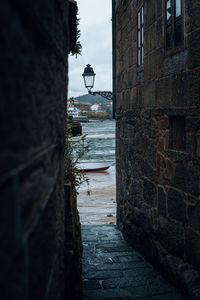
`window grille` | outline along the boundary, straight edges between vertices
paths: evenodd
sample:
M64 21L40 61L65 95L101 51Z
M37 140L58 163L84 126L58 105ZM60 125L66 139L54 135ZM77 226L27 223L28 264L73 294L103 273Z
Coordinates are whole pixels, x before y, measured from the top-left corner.
M137 56L138 66L143 65L144 61L144 10L143 5L138 12L137 17L137 51Z
M183 43L183 1L181 0L165 0L165 40L166 50L172 50L176 48L181 46Z

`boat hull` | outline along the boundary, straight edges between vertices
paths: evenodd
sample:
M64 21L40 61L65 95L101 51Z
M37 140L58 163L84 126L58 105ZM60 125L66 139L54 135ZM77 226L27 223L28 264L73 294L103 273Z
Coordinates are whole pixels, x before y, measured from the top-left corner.
M78 165L78 169L85 172L91 172L106 171L110 166L110 162L82 162Z

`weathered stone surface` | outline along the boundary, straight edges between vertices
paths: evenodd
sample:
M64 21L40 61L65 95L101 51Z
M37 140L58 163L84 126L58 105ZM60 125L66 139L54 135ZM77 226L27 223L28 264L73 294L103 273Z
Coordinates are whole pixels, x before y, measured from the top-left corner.
M161 79L158 81L157 82L157 106L168 106L170 102L170 93L171 79L169 78L164 78L166 79Z
M156 45L156 28L154 23L149 29L146 34L145 37L145 47L144 52L145 50L145 54L146 56L149 52L153 51Z
M191 69L200 66L200 59L199 55L200 47L199 43L200 35L200 29L197 30L191 33L188 37L188 44L190 48L190 50L188 54L187 65L189 69Z
M160 214L166 216L167 211L166 204L167 203L166 200L166 193L162 187L158 187L157 202L158 214Z
M159 215L158 220L158 228L156 233L158 238L158 239L164 248L171 253L179 257L183 257L184 253L185 240L184 239L184 227L181 223L173 221L172 221L168 218Z
M159 18L158 20L157 18L156 29L156 37L155 35L156 41L156 49L159 48L161 48L163 44L162 44L163 42L163 38L162 40L163 34L163 25L162 27L163 22L163 18ZM157 52L155 52L156 54L157 56ZM162 6L162 4L159 5Z
M144 80L146 83L146 81L154 79L155 75L155 67L156 69L155 60L155 52L151 53L149 53L149 54L145 56L145 65L148 67L144 69ZM154 81L153 84L155 85Z
M82 253L81 227L79 219L79 216L77 208L77 196L73 185L69 184L65 184L64 188L65 192L65 204L66 202L65 209L65 234L64 239L65 243L64 254L65 290L65 293L69 299L82 299L82 279L81 275L82 271L82 265L81 261ZM76 286L76 289L72 289L71 286Z
M75 299L69 297L69 283L64 273L65 225L64 170L65 114L66 108L68 57L70 40L69 31L69 20L68 1L9 1L0 2L0 24L3 29L1 33L1 60L0 121L0 132L2 141L0 151L0 196L2 203L2 208L0 214L1 235L0 266L1 298L5 300L14 299L44 299L48 300ZM77 268L77 260L73 267Z
M196 205L190 205L188 208L188 219L189 225L193 226L192 227L200 232L200 203L198 200L195 204Z
M64 240L64 234L62 227L57 232L58 236L55 235L55 230L54 225L50 220L56 218L56 210L51 210L54 205L55 194L53 194L48 204L45 212L35 230L31 236L29 240L30 258L29 266L30 278L29 287L30 299L40 298L44 298L46 294L46 283L49 279L49 275L53 270L58 271L56 265L60 265L59 259L59 255L63 256L62 249L59 249L57 242L57 238L58 239ZM48 230L43 230L43 228L48 228ZM60 251L57 253L57 249ZM56 285L59 286L58 282Z
M156 10L156 4L154 0L150 0L145 3L146 5L146 11L148 11L148 15L147 13L146 17L145 27L147 27L152 24L155 20Z
M129 69L128 74L128 88L130 88L134 87L134 85L136 77L136 68L134 65L133 67Z
M97 280L96 280L88 281L90 280L86 281L86 279L83 283L83 289L88 290L94 290L101 289L101 286L99 281Z
M161 55L163 65L161 65L159 66L163 69L162 70L161 74L165 76L169 76L180 73L186 70L187 68L187 62L188 54L186 49L185 51L174 53L173 55L163 56ZM162 55L162 50L161 53ZM165 52L165 49L164 50Z
M118 244L117 248L120 249L120 246L123 241L122 236L117 234L118 231L116 227L111 225L103 226L92 226L82 225L84 251L83 252L83 275L84 299L119 299L123 298L136 300L141 298L154 299L157 295L165 297L170 295L172 299L178 300L179 299L184 299L176 288L166 282L140 254L131 248L131 252L129 252L130 246L126 244L127 250L114 253L105 251L103 245L95 241L95 236L104 236L106 233L113 237L110 240L111 244ZM93 235L93 242L88 246L86 235ZM99 270L91 273L88 269L88 264ZM107 255L108 261L104 260Z
M181 222L185 223L186 217L186 206L184 201L184 197L183 193L178 192L178 191L173 189L169 189L167 196L168 210L168 216L173 219Z
M145 161L146 160L141 159L139 165L141 171L145 176L146 177L151 180L155 180L156 175L155 172L155 171L151 165Z
M185 1L186 19L186 31L187 33L192 31L199 27L200 27L200 22L199 18L200 12L200 3L197 1L187 0Z
M195 154L197 158L200 158L200 130L198 133L197 131L196 140Z
M84 291L84 299L87 300L92 299L90 300L97 299L115 299L113 300L117 299L117 300L121 298L123 299L124 298L128 300L131 299L131 292L127 291L129 290L119 289L110 289L106 290L100 289L102 290L88 290Z
M141 84L143 83L143 69L137 69L136 78L136 84L140 85Z
M143 191L144 200L147 204L151 206L155 206L157 193L156 187L151 181L144 179L144 193Z
M198 106L199 106L200 102L199 92L200 86L200 71L196 70L194 73L194 104Z
M174 106L185 106L192 105L194 104L193 91L193 73L191 72L185 72L180 74L179 74L172 77L172 102Z
M156 14L157 12L156 16L157 18L161 16L163 13L163 4L162 0L156 0Z
M182 190L193 195L194 195L198 196L200 192L200 187L199 183L200 173L199 169L195 166L190 166L184 167L180 165L176 167L174 181L174 185L181 190Z
M141 230L145 233L151 234L153 230L152 229L152 217L151 212L149 206L142 205L142 203L141 201L140 208L136 208L136 206L133 211L132 209L131 211L130 206L126 205L124 211L125 216L128 223L132 223L136 225L136 226L140 226L141 224ZM126 206L128 206L127 210L126 207ZM142 226L141 223L141 219L142 221Z
M89 279L93 279L94 278L98 280L104 280L108 278L118 278L123 276L123 273L117 270L114 270L110 271L99 271L87 273L85 276L85 278L89 280Z
M192 132L192 133L196 132L199 128L200 126L200 122L199 118L193 117L188 117L186 120L186 128L185 128L187 132Z
M168 295L164 295L160 296L160 295L154 297L155 300L175 300L175 299L179 300L183 299L183 297L177 294L173 294L169 293Z
M151 106L150 107L155 105L155 82L153 81L147 81L145 84L145 89L143 91L143 107L147 107Z
M193 229L189 228L187 228L186 231L186 238L185 236L186 242L185 240L186 245L185 256L188 262L193 265L196 270L199 271L200 267L200 238L199 240L200 234L195 232Z
M140 251L164 273L169 279L173 277L175 282L185 289L191 299L198 299L198 291L200 283L196 278L194 261L199 264L197 247L193 255L189 245L193 243L199 245L199 216L200 172L199 164L200 152L200 81L199 58L200 6L199 1L183 0L183 32L184 38L181 47L174 48L169 51L165 48L166 15L165 1L158 0L128 1L132 8L129 13L130 20L125 19L127 15L119 6L116 14L117 34L121 39L117 44L118 51L116 61L117 72L125 82L119 85L120 90L116 104L117 118L117 136L121 134L116 143L117 161L117 198L118 224L128 241ZM139 66L136 65L137 56L131 61L131 55L127 55L124 46L129 44L126 40L134 24L132 31L133 40L137 41L137 13L142 4L144 8L144 64ZM122 76L127 73L131 74L133 81L129 79L131 88L130 97L130 106L126 101L126 83L127 79ZM196 234L195 240L185 242L187 226ZM183 259L188 266L187 271L179 271ZM126 30L121 24L125 24L128 29L128 35L125 35ZM137 53L137 42L134 42L133 47ZM148 294L143 293L137 295L148 297ZM123 131L118 125L123 123ZM123 55L123 64L119 61ZM164 297L171 299L169 295ZM189 262L189 257L193 258ZM183 255L188 251L187 255Z

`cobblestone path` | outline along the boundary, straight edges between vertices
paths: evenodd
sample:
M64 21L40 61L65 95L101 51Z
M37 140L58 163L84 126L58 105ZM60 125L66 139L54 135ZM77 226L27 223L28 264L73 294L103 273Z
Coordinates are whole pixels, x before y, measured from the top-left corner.
M99 299L128 300L140 300L144 299L159 300L185 300L177 289L164 280L162 276L145 260L141 254L131 248L125 241L115 225L82 225L83 255L83 280L84 300L89 299L95 300Z

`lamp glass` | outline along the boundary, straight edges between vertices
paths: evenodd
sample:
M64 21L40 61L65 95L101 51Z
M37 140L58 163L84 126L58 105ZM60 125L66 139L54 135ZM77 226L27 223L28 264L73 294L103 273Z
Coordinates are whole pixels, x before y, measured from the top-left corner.
M94 85L94 81L95 75L93 76L87 76L89 75L85 76L84 77L85 86L86 88L91 90L92 89Z
M90 67L92 66L88 64L84 70L84 73L82 75L84 79L84 81L85 87L89 90L87 91L91 91L92 87L93 89L95 77L96 74L94 72L92 67Z

